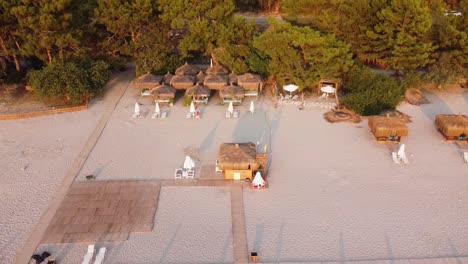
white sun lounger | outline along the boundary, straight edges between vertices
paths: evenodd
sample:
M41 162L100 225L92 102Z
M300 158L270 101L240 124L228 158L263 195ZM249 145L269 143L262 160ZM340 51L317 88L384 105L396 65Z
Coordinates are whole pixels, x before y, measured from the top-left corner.
M95 259L94 264L103 264L106 251L106 248L105 247L101 247L99 250L98 254L97 254Z
M155 119L160 117L160 113L156 113L156 111L152 116L152 117L150 118Z
M400 161L398 157L396 152L392 152L392 159L395 164L400 164Z
M233 113L233 117L235 118L239 118L239 113L236 109Z
M231 114L228 110L225 115L226 118L230 119L231 118Z
M186 118L187 119L189 119L193 117L192 113L188 112L190 113L187 113Z
M167 117L167 113L165 112L163 112L160 117L161 119L165 119Z
M465 163L468 163L468 152L464 152L463 155Z
M175 179L182 179L183 175L183 170L180 168L175 170L175 174L174 175Z
M189 179L193 179L194 177L195 171L193 169L189 169L186 173L185 178Z
M95 250L94 244L90 245L88 245L88 250L83 259L82 264L90 264L94 256Z

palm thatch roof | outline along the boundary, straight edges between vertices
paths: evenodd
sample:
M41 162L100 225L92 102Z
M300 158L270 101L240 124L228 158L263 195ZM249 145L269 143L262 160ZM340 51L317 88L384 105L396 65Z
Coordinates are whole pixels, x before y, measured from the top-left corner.
M350 110L343 108L345 109L332 110L324 114L324 119L331 123L337 123L344 122L357 123L361 122L361 119L359 115Z
M150 73L147 73L137 78L136 83L137 88L152 88L159 85L163 79L162 76L158 76Z
M196 84L196 85L191 87L186 90L185 95L195 97L209 97L211 92L211 90L207 87L200 84Z
M170 84L171 80L172 79L174 75L173 75L169 72L167 72L163 77L163 82L166 84Z
M259 165L256 160L256 145L253 143L224 143L226 144L221 144L219 152L218 161L218 165L221 170L258 170Z
M228 75L228 82L231 83L237 83L237 81L238 75L232 72Z
M195 77L196 82L199 83L203 83L204 80L206 76L203 72L203 71L200 70L198 74Z
M199 68L193 65L189 65L186 61L186 63L180 67L176 69L175 74L178 75L196 75L200 70Z
M262 80L260 76L255 74L248 73L244 73L246 74L240 75L237 78L237 84L243 88L247 90L257 90L262 88Z
M192 76L186 75L176 75L171 78L170 85L174 87L176 89L185 89L189 88L194 85L194 80L196 79Z
M170 99L175 97L176 90L171 86L166 84L162 84L151 90L150 93L153 97L158 98Z
M226 86L220 90L220 97L223 98L244 98L245 94L245 93L244 89L238 86L232 84L227 86Z
M228 74L228 70L226 68L219 64L214 64L214 65L210 67L206 70L206 74L209 75L226 75Z
M408 135L408 129L406 125L401 121L397 118L388 116L383 117L381 116L377 116L369 117L368 123L369 127L376 138L394 136L399 136L399 137Z
M211 89L220 90L227 85L227 77L223 75L207 75L204 80L203 84Z
M451 137L457 137L463 134L468 136L468 117L464 115L458 114L460 115L447 115L443 114L441 115L437 115L435 120L435 124L438 129L446 136Z
M407 102L413 105L419 105L424 104L429 102L424 96L421 91L418 90L413 88L410 88L406 90L405 94L405 98Z

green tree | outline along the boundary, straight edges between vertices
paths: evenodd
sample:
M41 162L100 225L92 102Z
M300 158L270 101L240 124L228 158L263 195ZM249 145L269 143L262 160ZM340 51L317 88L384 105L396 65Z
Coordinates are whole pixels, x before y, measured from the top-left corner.
M15 0L0 0L0 57L3 57L4 62L10 58L12 58L14 62L16 70L20 72L20 66L18 58L20 54L20 45L21 39L17 36L18 30L18 22L15 16L11 13L11 9L15 6L16 2Z

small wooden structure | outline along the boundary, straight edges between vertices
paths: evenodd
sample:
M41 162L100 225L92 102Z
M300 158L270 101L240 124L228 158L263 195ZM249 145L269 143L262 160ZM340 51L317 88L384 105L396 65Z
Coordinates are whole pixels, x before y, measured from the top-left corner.
M175 97L176 90L171 86L166 84L162 84L154 88L150 91L150 94L153 98L155 102L164 103L169 103L173 101Z
M207 75L204 80L203 84L211 89L218 90L220 90L227 85L227 76L223 75Z
M319 82L317 89L317 93L319 94L322 92L321 89L321 88L326 86L330 86L336 89L337 92L340 88L341 88L342 84L341 80L337 79L321 79Z
M198 103L208 103L208 99L210 95L211 91L209 88L200 84L196 84L196 85L191 87L187 89L185 95L191 97L193 102Z
M231 102L236 103L241 103L243 98L244 98L244 90L240 87L232 84L227 86L226 86L220 90L220 96L223 100L223 103L227 103Z
M163 83L164 83L169 85L174 75L169 72L167 72L163 77Z
M193 76L185 75L176 75L172 77L170 81L170 85L174 87L176 89L187 89L193 86L195 82L195 78Z
M227 69L218 63L214 65L208 68L207 67L206 74L209 75L227 75L229 73Z
M256 97L262 89L263 87L263 83L261 78L259 75L248 73L244 73L246 74L240 75L237 78L237 84L245 90L245 96L250 97Z
M257 154L256 149L256 145L253 143L225 143L220 146L219 154L217 162L217 168L223 172L225 179L239 180L243 180L247 179L252 180L253 174L255 172L260 168L260 164L257 162L256 157Z
M405 123L396 118L388 116L383 117L381 116L377 116L369 117L368 124L377 141L393 141L400 142L402 136L408 136L408 129Z
M185 64L180 67L176 69L175 74L178 75L188 75L195 76L200 70L199 68L193 65L191 65L186 62Z
M437 128L447 140L451 140L468 141L468 117L464 115L458 114L460 115L450 115L440 114L442 115L437 115L435 120L435 124Z
M148 73L138 77L135 84L136 88L145 89L150 89L160 85L161 82L163 78L162 76L157 76L148 72Z

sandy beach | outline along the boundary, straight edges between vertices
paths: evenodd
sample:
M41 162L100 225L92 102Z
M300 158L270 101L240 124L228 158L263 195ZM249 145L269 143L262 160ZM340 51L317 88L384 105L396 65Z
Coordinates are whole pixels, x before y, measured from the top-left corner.
M425 93L432 104L416 106L403 103L397 108L413 118L409 125L409 136L403 139L410 164L394 165L387 146L375 142L365 120L358 124L329 124L323 118L324 109L309 107L302 111L292 104L274 108L268 98L257 100L255 115L248 113L249 99L239 107L240 118L227 120L224 116L227 106L219 104L220 98L211 98L209 104L200 106L202 119L184 119L188 110L179 99L172 108L165 106L161 109L168 112L168 119L150 119L154 107L149 99L139 97L139 91L130 85L116 107L97 143L76 179L83 182L86 175L93 174L98 181L136 179L144 180L173 179L174 169L181 166L187 152L193 154L199 168L214 164L221 142L253 142L268 146L270 161L268 178L269 188L259 191L243 189L248 251L258 251L260 263L344 261L454 257L468 257L468 168L455 144L445 142L434 126L435 114L467 113L468 94L460 91ZM0 200L0 263L13 263L15 256L48 206L65 173L98 122L104 107L105 99L92 104L88 111L0 123L2 147L0 153ZM127 242L98 244L109 248L107 263L233 263L230 194L225 188L195 187L162 187L153 231L131 235ZM85 253L87 244L49 244L40 246L37 251L48 250L64 263L78 263ZM131 119L134 103L140 103L145 118Z

